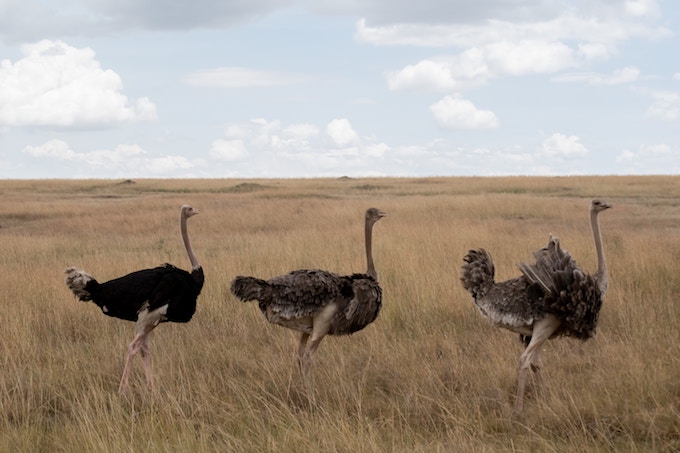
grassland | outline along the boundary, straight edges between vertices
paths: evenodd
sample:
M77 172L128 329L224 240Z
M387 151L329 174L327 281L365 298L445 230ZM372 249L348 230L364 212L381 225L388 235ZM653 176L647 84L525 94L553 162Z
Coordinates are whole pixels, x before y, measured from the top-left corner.
M680 451L680 177L572 177L568 178L470 178L262 180L0 181L0 270L0 451L61 452L241 452L313 452ZM498 280L517 276L517 263L545 244L552 232L585 268L594 271L596 259L587 217L591 197L601 196L616 206L600 216L611 279L596 338L584 343L564 338L548 342L543 355L546 385L540 392L530 385L522 418L511 415L521 345L514 334L489 327L458 282L462 257L469 248L483 246L494 255ZM296 334L265 322L254 304L239 303L229 292L229 282L238 273L269 277L297 268L316 267L347 273L365 270L362 224L364 210L372 205L389 212L374 228L374 255L384 292L384 308L375 323L350 337L329 337L322 342L312 368L312 391L304 392L293 369ZM189 231L207 277L195 317L189 324L163 324L151 335L156 388L152 393L145 386L140 360L135 362L129 395L116 394L126 347L133 335L133 324L103 316L96 306L75 301L62 281L65 267L81 266L102 281L164 262L189 267L178 233L178 210L181 203L193 204L202 214L190 220Z

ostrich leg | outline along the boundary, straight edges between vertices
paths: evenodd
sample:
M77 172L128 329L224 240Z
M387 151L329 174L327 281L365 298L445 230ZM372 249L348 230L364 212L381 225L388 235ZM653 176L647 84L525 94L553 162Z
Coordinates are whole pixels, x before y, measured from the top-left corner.
M550 315L536 322L533 327L532 338L529 344L520 357L517 394L514 409L515 413L520 413L523 408L523 400L529 371L532 370L537 373L538 381L540 378L538 362L542 345L557 329L561 322L557 317Z

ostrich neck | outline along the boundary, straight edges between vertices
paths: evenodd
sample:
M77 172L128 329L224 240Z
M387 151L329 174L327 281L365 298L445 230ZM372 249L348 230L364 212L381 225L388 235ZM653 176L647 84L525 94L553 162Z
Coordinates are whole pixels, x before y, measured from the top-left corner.
M181 214L180 221L180 226L181 234L193 271L201 266L193 250L189 237L187 229L187 217Z
M598 214L597 212L591 212L591 224L597 255L597 260L598 266L595 275L594 275L603 294L606 292L608 284L608 277L600 228Z
M372 277L377 281L378 277L375 268L372 255L372 223L367 221L365 225L365 241L367 264L367 269L366 273Z

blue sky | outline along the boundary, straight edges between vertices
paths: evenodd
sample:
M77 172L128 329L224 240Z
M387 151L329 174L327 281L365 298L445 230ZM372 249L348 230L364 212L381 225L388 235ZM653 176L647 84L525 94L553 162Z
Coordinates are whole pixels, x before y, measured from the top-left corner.
M278 0L169 2L160 0L0 0L0 178L285 177L637 174L680 174L680 3L668 0L422 0L418 2L394 0Z

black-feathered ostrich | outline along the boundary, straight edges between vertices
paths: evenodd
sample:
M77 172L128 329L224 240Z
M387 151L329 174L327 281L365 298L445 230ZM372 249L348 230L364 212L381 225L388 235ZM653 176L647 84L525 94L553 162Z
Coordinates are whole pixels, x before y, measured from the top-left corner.
M204 274L191 246L187 230L187 219L197 214L197 210L187 205L182 205L180 212L180 231L192 268L191 273L167 263L155 268L137 271L100 284L90 275L79 269L73 267L66 269L66 284L78 299L84 302L93 301L105 315L136 322L136 334L129 346L119 389L121 393L128 387L131 359L137 352L141 352L146 379L149 386L153 386L152 374L150 361L149 334L160 322L189 322L195 312L197 299L204 283Z
M598 218L598 213L612 207L601 199L593 199L590 209L590 221L596 249L598 266L595 274L589 275L581 270L569 253L561 248L558 239L551 236L547 247L534 252L535 264L520 263L521 276L499 283L494 282L494 265L490 254L483 249L470 250L464 258L461 281L463 285L472 295L479 310L492 324L518 333L526 348L520 357L517 394L514 408L515 412L522 412L525 387L530 369L535 372L539 385L542 380L539 373L541 347L547 339L568 335L585 341L594 335L603 298L608 287L608 278Z
M381 308L382 302L382 294L372 256L372 233L373 225L386 214L379 209L371 208L366 211L365 220L365 243L367 263L367 273L343 276L323 270L298 270L266 280L247 276L238 276L231 282L231 292L244 302L254 300L258 301L260 310L269 322L301 332L300 340L296 356L299 369L305 383L308 383L308 373L312 358L322 339L327 335L347 335L363 329L375 320Z

